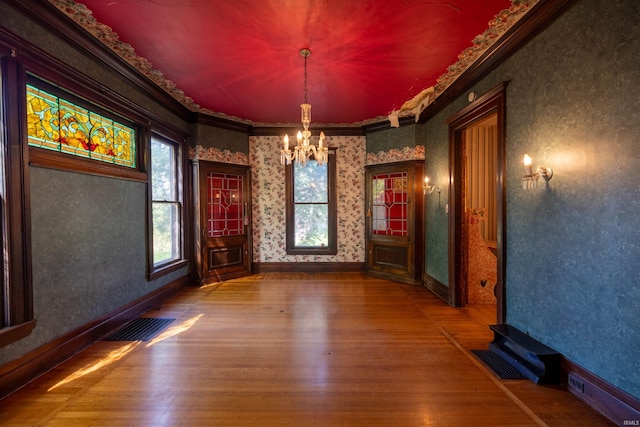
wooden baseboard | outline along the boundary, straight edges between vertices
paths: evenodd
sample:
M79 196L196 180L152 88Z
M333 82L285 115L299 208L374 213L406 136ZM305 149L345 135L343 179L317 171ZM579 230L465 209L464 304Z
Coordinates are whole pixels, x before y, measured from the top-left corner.
M350 262L292 262L288 263L272 262L264 263L259 262L253 263L252 270L255 273L297 272L311 273L326 272L364 272L366 267L366 263Z
M188 276L183 276L145 296L98 318L54 340L47 343L0 367L0 398L4 397L82 350L95 342L108 335L122 325L135 318L149 309L157 306L168 297L169 297L188 285Z
M563 357L561 365L561 380L563 384L571 393L608 418L618 425L636 426L640 425L640 401L576 364Z
M431 276L424 274L423 279L424 286L426 287L435 294L443 300L449 304L450 304L449 288Z

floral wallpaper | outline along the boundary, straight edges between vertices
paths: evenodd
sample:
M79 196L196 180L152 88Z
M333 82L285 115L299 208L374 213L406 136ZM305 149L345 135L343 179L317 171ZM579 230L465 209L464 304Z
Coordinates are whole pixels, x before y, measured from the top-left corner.
M365 137L327 137L325 141L329 147L340 147L336 150L338 190L337 198L338 204L338 254L330 256L304 255L286 255L285 173L284 168L280 163L281 137L255 136L249 138L249 161L252 171L252 179L253 207L252 211L253 227L253 262L365 262L365 252L364 171L366 152Z
M248 165L249 163L247 155L241 152L232 152L228 150L220 150L213 147L205 148L198 144L197 146L189 148L189 159L205 160L210 161L243 165Z
M395 148L388 151L379 151L376 153L366 153L366 164L369 165L386 163L410 160L425 159L425 147L422 145L417 145L414 147L405 147L401 149L397 149Z

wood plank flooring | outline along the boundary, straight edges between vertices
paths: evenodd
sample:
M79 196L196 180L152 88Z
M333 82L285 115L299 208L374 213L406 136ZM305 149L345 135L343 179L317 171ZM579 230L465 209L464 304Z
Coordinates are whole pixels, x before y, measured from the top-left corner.
M328 273L324 274L261 274L200 288L190 288L173 297L144 316L176 318L166 331L151 342L101 341L6 398L0 401L0 424L4 426L459 426L607 426L612 424L560 387L537 386L527 380L499 380L468 351L472 349L486 349L492 337L486 323L492 312L485 307L451 308L424 288L367 277L357 273Z

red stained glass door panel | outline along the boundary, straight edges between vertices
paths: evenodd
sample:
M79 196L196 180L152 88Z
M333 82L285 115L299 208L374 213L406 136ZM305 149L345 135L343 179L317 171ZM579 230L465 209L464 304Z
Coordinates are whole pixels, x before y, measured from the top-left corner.
M231 165L210 164L206 162L199 162L199 191L200 218L199 225L201 240L200 244L199 271L202 281L207 282L218 280L224 280L251 274L250 237L250 196L249 187L250 179L248 167Z

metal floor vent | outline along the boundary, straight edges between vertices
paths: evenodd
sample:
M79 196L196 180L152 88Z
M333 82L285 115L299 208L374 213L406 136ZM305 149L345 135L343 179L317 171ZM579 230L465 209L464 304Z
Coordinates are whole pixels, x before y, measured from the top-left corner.
M496 374L502 379L527 379L527 377L496 353L490 350L471 350L472 353L478 358Z
M176 319L171 318L137 318L104 339L106 341L148 341L154 337L173 321Z

